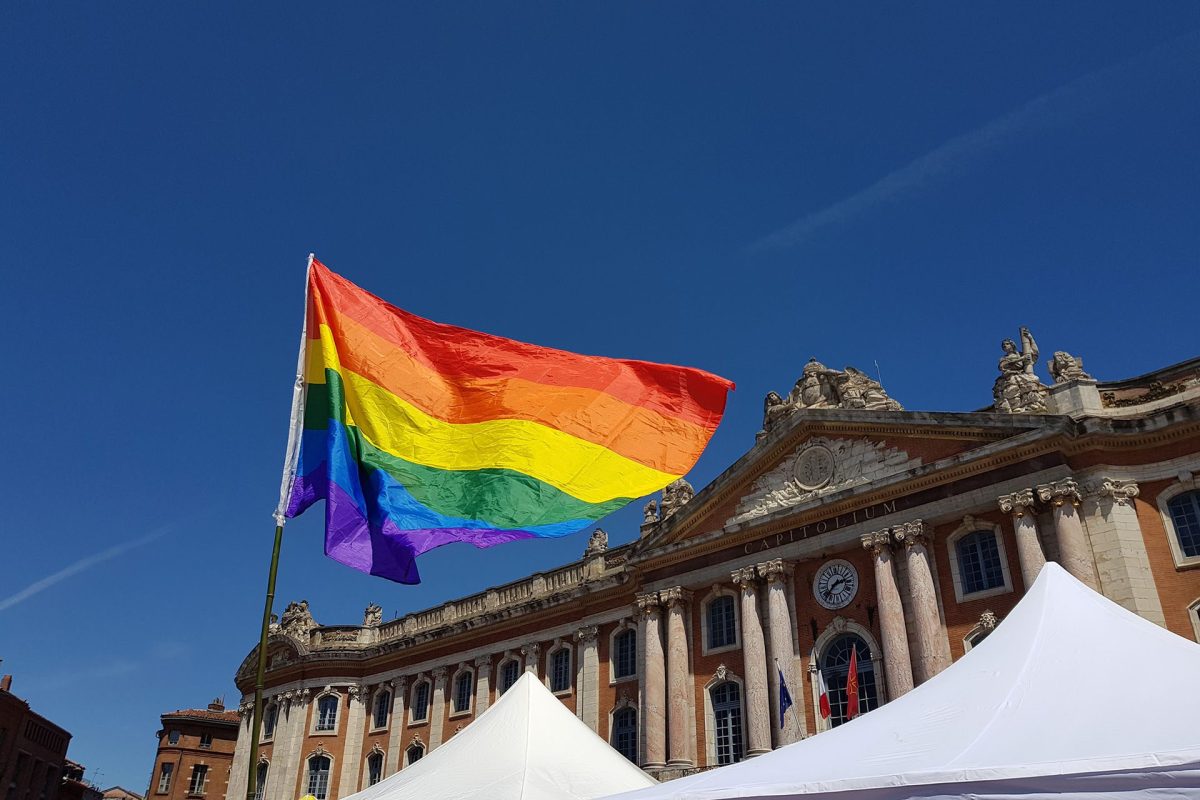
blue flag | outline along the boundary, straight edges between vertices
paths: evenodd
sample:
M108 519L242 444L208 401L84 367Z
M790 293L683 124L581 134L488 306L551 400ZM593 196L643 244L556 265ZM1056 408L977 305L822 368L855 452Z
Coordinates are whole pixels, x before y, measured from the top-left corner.
M781 728L783 727L784 716L789 708L794 704L787 687L782 669L777 666L779 681L779 716Z

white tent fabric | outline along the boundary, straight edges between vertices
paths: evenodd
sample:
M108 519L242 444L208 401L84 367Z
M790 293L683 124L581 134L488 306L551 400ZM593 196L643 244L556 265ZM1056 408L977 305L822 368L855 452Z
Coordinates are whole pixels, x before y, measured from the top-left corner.
M525 673L495 704L464 729L416 763L345 800L584 800L654 785L654 780L608 745L570 711L531 673Z
M989 637L938 676L900 698L835 729L753 759L619 796L623 800L716 800L720 798L822 798L826 800L898 800L902 798L1016 798L1034 800L1065 794L1073 798L1200 798L1200 647L1116 605L1049 563L1025 596Z

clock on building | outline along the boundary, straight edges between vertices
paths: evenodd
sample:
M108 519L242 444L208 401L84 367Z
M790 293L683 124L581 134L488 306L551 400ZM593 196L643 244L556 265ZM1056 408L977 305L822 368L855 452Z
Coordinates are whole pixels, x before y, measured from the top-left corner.
M818 603L825 608L833 610L840 609L848 605L856 595L859 587L859 578L855 567L847 561L840 559L828 561L819 569L813 581L813 594Z

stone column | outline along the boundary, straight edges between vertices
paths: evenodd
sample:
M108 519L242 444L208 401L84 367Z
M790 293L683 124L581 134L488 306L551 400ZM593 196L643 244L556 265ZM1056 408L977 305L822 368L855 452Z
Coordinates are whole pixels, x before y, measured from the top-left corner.
M910 596L917 642L917 651L913 660L915 684L922 683L949 666L940 615L928 552L929 533L921 519L895 526L892 530L894 538L905 546Z
M690 686L690 674L687 639L687 606L692 593L679 586L660 591L660 600L668 606L666 633L667 645L666 649L668 750L668 768L691 768L694 764L691 756L690 727L689 722L693 693Z
M578 662L576 682L576 708L578 717L594 731L598 732L599 724L599 671L598 648L598 627L593 625L581 628L575 634Z
M767 581L768 647L771 666L768 677L774 747L779 747L804 738L807 734L804 697L795 678L795 658L792 622L787 597L787 585L793 570L793 565L780 559L757 564L758 575ZM779 685L778 675L773 668L777 665L783 676L794 705L790 710L793 717L780 718Z
M432 670L433 685L432 702L430 711L429 734L429 751L431 752L442 744L444 733L446 684L448 671L446 667L439 667Z
M1166 626L1163 609L1133 501L1140 491L1136 482L1103 477L1089 481L1085 487L1082 510L1095 556L1099 588L1105 596L1129 610L1161 626Z
M539 663L540 643L534 642L525 645L520 649L524 660L524 671L533 673L536 678L539 673Z
M660 603L658 593L642 594L636 598L640 612L639 621L640 642L644 660L643 684L641 688L645 759L642 765L645 770L666 767L666 748L665 667L661 636Z
M1090 544L1084 531L1080 516L1081 496L1078 485L1073 479L1068 478L1035 487L1038 497L1044 503L1052 503L1060 562L1068 572L1094 590L1099 589Z
M1012 514L1013 518L1017 548L1022 576L1026 592L1033 583L1045 562L1045 557L1039 540L1033 507L1034 497L1031 489L1023 489L1011 494L999 497L999 505L1002 511Z
M874 572L887 691L889 699L896 699L911 690L914 684L903 606L898 589L890 531L886 529L862 535L861 541L864 548L871 550L874 556Z
M492 663L492 655L483 655L476 658L474 662L475 668L476 695L475 702L475 718L487 710L490 704L490 682Z
M741 627L745 674L745 704L747 719L747 758L771 751L771 719L767 672L765 643L757 608L757 574L754 566L733 571L731 575L733 582L741 587Z
M238 733L229 776L226 800L240 800L245 796L253 718L253 703L242 703L239 709L239 722ZM269 698L264 697L263 702L264 715L268 704ZM157 781L157 773L152 778L152 787Z
M399 771L403 765L400 749L402 731L404 727L405 720L408 683L408 677L400 677L390 681L393 694L389 733L386 767L389 775Z
M349 685L347 695L348 711L345 744L339 770L338 797L347 797L357 792L361 765L362 748L364 736L364 712L366 699L368 694L366 685Z

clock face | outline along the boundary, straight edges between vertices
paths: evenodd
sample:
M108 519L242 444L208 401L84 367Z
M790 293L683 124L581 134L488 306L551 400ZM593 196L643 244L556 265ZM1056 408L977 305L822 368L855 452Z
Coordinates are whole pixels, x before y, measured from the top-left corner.
M794 475L801 487L807 490L814 490L823 487L832 479L834 471L834 460L833 453L826 447L819 445L814 445L805 450L797 460Z
M813 589L814 597L820 605L831 610L843 608L849 604L856 595L859 585L858 573L852 564L844 560L839 559L828 562L821 567L814 578Z

